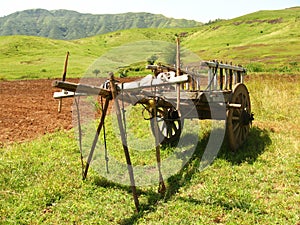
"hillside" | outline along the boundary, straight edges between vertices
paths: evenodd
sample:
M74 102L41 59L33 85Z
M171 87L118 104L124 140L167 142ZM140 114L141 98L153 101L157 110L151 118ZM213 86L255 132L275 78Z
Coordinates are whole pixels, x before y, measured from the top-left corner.
M90 65L104 53L115 47L142 40L160 40L175 43L175 34L184 33L187 35L182 38L182 46L197 54L202 59L206 60L217 59L243 65L247 67L249 73L258 72L281 73L290 73L295 74L300 72L300 8L290 8L290 9L271 11L261 11L230 20L221 21L193 28L160 28L134 29L118 31L96 36L72 41L56 40L38 37L20 36L6 36L0 37L0 79L23 79L60 77L62 71L64 59L66 51L71 51L68 74L69 77L81 77Z
M282 10L261 11L242 16L231 20L217 22L206 26L202 26L197 32L190 36L185 41L185 46L194 51L204 59L221 59L225 61L231 61L245 65L248 65L249 69L255 72L260 72L264 71L271 72L292 72L299 71L300 61L300 7L296 7Z
M134 28L159 28L190 27L201 26L200 22L189 20L168 18L162 15L159 15L147 13L135 13L113 14L96 15L90 14L84 14L73 11L65 10L58 10L50 11L42 9L33 9L14 13L10 15L0 18L0 36L15 35L23 35L47 37L54 39L62 39L66 40L77 39L102 34L119 30L122 30Z

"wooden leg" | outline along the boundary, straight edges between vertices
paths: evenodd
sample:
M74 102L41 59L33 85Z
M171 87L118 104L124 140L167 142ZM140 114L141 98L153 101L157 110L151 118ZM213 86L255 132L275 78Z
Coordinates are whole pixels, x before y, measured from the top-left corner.
M154 108L154 113L155 117L153 118L154 122L154 132L155 136L156 150L156 154L157 164L159 175L159 185L158 192L163 194L164 192L165 194L166 189L163 178L161 170L161 163L160 150L159 135L157 119L157 111L156 113L157 107Z
M97 129L96 133L94 137L93 143L89 154L85 169L83 176L83 180L85 180L86 179L89 168L94 152L94 151L96 147L101 130L104 124L104 122L106 115L110 100L106 99L103 111L101 117L100 122Z
M116 113L119 127L122 143L125 156L126 157L127 167L130 179L131 187L135 205L137 211L139 211L139 202L136 189L134 176L133 169L131 161L127 143L124 127L122 121L121 111L120 108L117 97L117 91L114 80L113 75L114 74L111 74L110 81L110 86L116 110Z

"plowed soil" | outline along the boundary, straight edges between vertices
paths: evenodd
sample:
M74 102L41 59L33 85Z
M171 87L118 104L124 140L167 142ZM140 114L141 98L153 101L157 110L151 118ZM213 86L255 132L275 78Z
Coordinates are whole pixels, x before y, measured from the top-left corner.
M67 130L72 128L72 120L71 107L73 103L73 99L64 99L61 113L58 113L58 100L53 99L53 92L60 91L52 87L53 80L23 80L21 81L0 81L0 145L16 142L21 142L34 139L42 135L59 130Z
M51 133L60 130L68 130L72 128L72 112L73 98L63 99L62 109L60 113L58 113L58 100L53 99L53 93L61 90L51 87L54 80L48 79L42 80L32 80L10 81L0 81L0 147L4 145L16 142L22 142L32 140L47 133ZM122 78L120 82L127 82L137 79L135 78ZM79 79L68 79L69 82L79 83ZM104 82L107 79L103 79Z

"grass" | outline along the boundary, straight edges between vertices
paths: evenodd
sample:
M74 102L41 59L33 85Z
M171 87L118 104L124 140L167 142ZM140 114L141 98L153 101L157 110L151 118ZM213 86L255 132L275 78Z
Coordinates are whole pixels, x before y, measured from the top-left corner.
M186 40L186 47L195 51L201 58L208 59L214 58L243 65L247 67L254 63L262 63L264 66L263 71L272 72L279 72L286 66L293 72L299 72L299 67L290 65L291 62L299 62L299 35L298 31L300 24L297 13L300 8L292 10L262 11L236 18L232 20L224 21L220 21L203 27L195 34L190 37Z
M198 170L204 150L209 138L210 126L208 121L200 121L199 140L195 151L190 160L167 180L167 191L165 195L157 194L157 186L139 187L138 192L141 205L140 213L135 213L130 187L109 181L99 174L93 166L86 181L81 180L81 162L76 139L73 133L59 131L53 134L48 134L34 141L0 147L0 224L167 224L285 224L298 225L300 221L299 195L300 173L299 161L300 119L300 84L299 75L287 75L299 73L299 8L273 12L263 11L227 21L222 21L192 29L138 29L123 31L72 41L60 41L43 38L18 36L0 37L0 79L27 79L61 77L66 50L71 52L68 73L68 77L80 77L99 56L116 47L130 42L150 39L173 42L176 34L184 31L188 32L188 36L182 39L182 45L194 52L203 59L217 58L246 65L250 72L246 83L249 90L255 119L247 143L235 154L231 154L225 142L211 166L202 171ZM130 148L134 164L141 165L155 163L155 152L148 145L148 140L146 147L150 149L141 153ZM119 136L108 128L114 123L107 122L109 155L124 161L120 142L115 141L114 136ZM139 138L143 138L143 132L149 128L142 126L136 127L135 123L129 123L128 128ZM175 150L167 148L162 151L162 157L166 158ZM133 116L132 120L143 121L139 116ZM132 147L136 145L134 138L129 140ZM109 161L111 170L114 162ZM92 135L87 144L91 142Z
M92 168L86 181L81 180L81 163L76 140L72 132L59 132L44 136L34 141L21 144L16 144L0 147L0 224L7 224L159 224L299 224L299 204L300 199L299 186L300 181L299 152L300 129L299 131L300 80L298 76L275 76L255 74L247 76L247 84L251 97L255 120L246 144L236 154L232 154L224 143L218 156L211 166L202 171L198 170L203 150L207 143L210 131L208 121L201 121L202 127L198 144L195 153L185 166L175 174L167 179L167 191L165 195L158 194L156 185L148 187L139 187L138 192L142 210L136 214L129 186L111 182L100 176ZM145 155L133 154L134 163L140 163L148 157L155 157L151 151ZM110 146L109 151L113 154L119 150ZM124 158L121 151L119 157Z
M101 56L116 47L130 43L149 40L166 41L175 44L175 35L183 33L187 35L181 38L183 46L198 55L198 57L204 60L209 60L216 59L243 65L248 68L250 72L258 72L300 74L299 53L300 49L299 36L300 20L298 15L300 8L271 11L262 11L240 17L230 20L224 20L194 28L177 29L135 29L119 31L111 33L77 40L68 41L54 40L44 38L21 36L14 36L0 37L0 80L45 78L57 78L61 77L65 55L67 51L71 52L68 74L68 77L82 77L92 63ZM122 58L132 57L132 54L128 54ZM137 53L145 50L137 49Z

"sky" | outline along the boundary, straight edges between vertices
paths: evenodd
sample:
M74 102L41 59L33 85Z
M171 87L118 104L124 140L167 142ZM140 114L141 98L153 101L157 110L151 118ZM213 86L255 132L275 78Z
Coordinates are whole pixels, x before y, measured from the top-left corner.
M64 9L72 10L83 13L102 14L110 14L132 12L147 12L157 14L162 14L168 17L188 19L195 20L201 22L207 22L218 18L225 19L229 19L233 18L261 10L271 10L282 9L296 6L300 6L300 0L214 0L210 1L196 0L108 0L106 1L98 0L21 0L0 0L0 17L8 15L17 11L40 8L49 10Z

